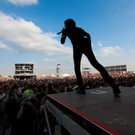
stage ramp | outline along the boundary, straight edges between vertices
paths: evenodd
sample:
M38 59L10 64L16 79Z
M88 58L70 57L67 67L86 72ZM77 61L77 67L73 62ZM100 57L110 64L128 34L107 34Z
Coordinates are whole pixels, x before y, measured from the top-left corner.
M86 90L86 94L82 95L75 92L65 93L47 95L47 98L46 105L48 109L72 135L125 135L135 135L135 88L125 87L120 87L121 93L119 98L115 98L113 95L112 88L110 87L105 87L107 88L96 89Z

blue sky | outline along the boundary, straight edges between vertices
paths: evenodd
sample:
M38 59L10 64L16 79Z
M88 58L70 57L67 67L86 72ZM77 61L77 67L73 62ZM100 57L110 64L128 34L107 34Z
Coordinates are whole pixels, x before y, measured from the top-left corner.
M63 73L74 74L74 70L72 54L72 46L68 38L66 39L66 43L63 45L60 44L61 35L55 34L60 31L64 26L64 21L69 18L75 19L77 26L83 28L86 32L90 33L92 42L92 47L95 55L98 61L104 66L108 66L126 64L128 71L135 71L135 28L135 0L84 0L86 1L80 0L0 0L0 67L0 75L5 76L14 75L14 67L15 63L35 63L35 73L40 76L44 74L50 75L52 73L56 74L56 65L61 63L61 68L60 73L63 74ZM83 55L81 63L81 69L87 67L91 68L91 72L93 73L97 72L89 63L86 57Z

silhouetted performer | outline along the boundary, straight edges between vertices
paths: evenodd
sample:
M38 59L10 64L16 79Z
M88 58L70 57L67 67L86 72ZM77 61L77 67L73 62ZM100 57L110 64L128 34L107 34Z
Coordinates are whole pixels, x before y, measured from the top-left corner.
M64 27L62 31L61 30L62 35L61 40L61 44L64 44L65 42L66 37L68 36L72 43L73 47L73 54L74 66L75 72L77 79L77 83L78 81L79 88L76 92L78 93L85 94L85 89L83 83L80 69L80 65L82 54L85 54L89 61L92 65L95 68L100 72L104 80L113 88L113 92L116 97L119 93L120 95L120 91L117 84L114 81L114 80L108 73L105 69L96 59L93 53L91 44L91 40L90 35L81 28L76 27L76 24L74 20L72 19L68 19L64 22L65 26L65 30ZM59 32L58 34L60 34Z

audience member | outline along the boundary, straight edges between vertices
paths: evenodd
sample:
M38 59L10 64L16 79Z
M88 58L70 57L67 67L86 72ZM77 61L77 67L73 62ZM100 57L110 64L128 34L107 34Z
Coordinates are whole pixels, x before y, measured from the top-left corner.
M71 92L76 90L78 85L77 86L77 81L75 76L71 76L73 77L57 78L59 77L53 78L50 77L42 79L18 80L10 80L0 81L0 116L2 120L2 135L5 135L6 130L11 126L11 133L15 135L24 135L22 134L31 135L41 135L48 130L46 125L45 122L46 121L44 111L44 105L46 101L46 95L49 94L59 94L65 92ZM103 79L100 74L94 74L96 75L91 75L87 77L86 76L82 76L85 89L90 89L107 87L109 86ZM118 86L128 87L132 87L135 88L135 75L119 75L115 74L117 75L111 75L114 79ZM54 133L54 126L56 122L56 120L54 116L47 110L51 127L51 128Z

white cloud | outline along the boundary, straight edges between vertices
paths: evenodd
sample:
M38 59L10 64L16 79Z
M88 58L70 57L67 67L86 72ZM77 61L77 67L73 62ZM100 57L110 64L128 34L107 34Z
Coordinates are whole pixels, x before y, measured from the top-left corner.
M45 61L50 61L48 62L53 61L54 63L55 59L42 59Z
M103 45L100 43L97 44L102 47Z
M73 69L73 67L65 67L61 66L60 70L67 69ZM54 67L48 67L51 69L56 69L56 66L52 66Z
M34 64L39 64L36 62L27 62L25 63Z
M6 45L1 41L0 42L0 49L11 50L11 51L14 50L10 47Z
M65 62L66 60L66 63L71 64L73 64L73 54L71 54L65 57L62 57L61 60L63 60ZM59 59L59 61L60 61L60 60Z
M56 33L48 32L50 33L45 33L47 36L52 37L57 37L57 34Z
M81 64L86 65L90 64L87 57L84 55L82 55L81 62Z
M117 46L113 47L107 47L99 48L101 49L96 52L96 56L106 57L111 55L116 56L118 56L122 54L121 48Z
M0 38L3 38L8 44L12 45L11 47L19 52L23 52L40 53L45 53L49 55L53 55L55 54L59 55L64 54L68 54L72 53L72 48L61 45L59 41L54 38L55 36L56 38L56 33L50 33L52 32L46 33L45 33L37 26L32 22L25 21L24 19L19 17L16 19L15 19L11 16L5 14L1 12L0 13Z
M104 41L98 40L98 44L101 48L103 45L102 43L106 42Z
M17 6L21 5L22 6L26 5L26 6L30 5L34 5L38 4L38 0L5 0Z
M118 46L115 46L116 49L120 50L122 49Z
M49 67L49 69L56 69L56 66L52 66L54 67Z
M12 62L6 61L4 62L10 64Z
M73 69L73 67L61 67L61 69Z

